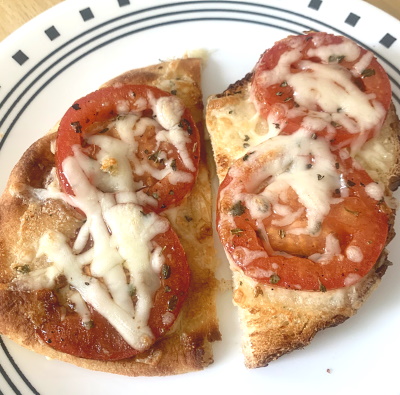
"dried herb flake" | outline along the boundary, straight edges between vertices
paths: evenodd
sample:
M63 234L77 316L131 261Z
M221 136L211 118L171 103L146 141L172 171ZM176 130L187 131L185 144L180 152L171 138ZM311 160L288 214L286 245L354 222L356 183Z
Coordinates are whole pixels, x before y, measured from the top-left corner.
M373 69L366 69L362 71L361 75L363 78L368 77L374 76L375 74L375 70Z
M280 281L280 277L276 274L274 274L270 276L270 278L269 282L272 284L276 284Z
M71 127L74 129L75 133L82 133L82 127L79 121L75 121L77 122L71 122Z
M242 201L239 201L233 205L230 210L231 215L234 216L240 216L244 214L246 208L245 205L243 205Z
M168 302L168 311L172 312L173 311L174 311L177 305L178 299L179 298L175 295L174 294Z
M169 265L165 264L163 264L161 268L161 275L163 279L168 279L170 277L171 273L171 269Z

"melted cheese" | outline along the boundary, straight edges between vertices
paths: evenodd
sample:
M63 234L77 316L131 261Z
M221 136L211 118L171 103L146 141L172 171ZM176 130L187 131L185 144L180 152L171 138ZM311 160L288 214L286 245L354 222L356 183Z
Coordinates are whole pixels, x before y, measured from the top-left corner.
M332 57L343 56L348 61L356 61L360 56L360 48L350 40L337 44L325 45L309 49L307 55L311 57L320 57L324 63L316 63L309 60L302 60L302 51L303 42L294 40L292 44L292 49L285 52L279 59L276 66L272 69L263 71L260 76L259 83L269 85L280 84L284 81L294 89L294 99L299 106L289 110L282 108L288 118L298 117L307 108L307 113L301 126L317 131L327 128L328 132L328 139L333 138L336 133L332 123L340 124L349 132L353 134L357 133L361 134L352 142L352 149L355 153L366 142L367 136L365 132L381 125L386 115L386 111L381 103L375 100L375 95L363 93L353 81L351 77L359 77L370 63L373 57L372 53L368 52L361 57L351 70L343 67L338 63L328 60ZM270 127L277 122L276 114L272 112L268 119ZM295 62L298 69L296 73L292 73L291 66Z
M377 184L379 183L371 182L373 183L370 183L365 186L365 190L368 196L378 201L384 198L384 191L381 185Z
M345 252L346 256L350 261L358 263L362 261L364 257L362 252L360 248L352 245L347 247Z
M112 124L116 129L120 139L105 135L92 135L87 142L100 147L94 159L84 154L79 146L72 147L74 155L66 158L62 164L64 173L73 191L73 197L59 192L56 174L52 172L47 183L47 189L33 189L34 194L41 199L55 198L64 200L69 204L81 210L86 216L86 221L80 229L72 248L64 235L56 231L48 231L41 237L36 259L44 258L51 264L47 268L35 270L28 274L17 278L15 282L20 288L27 289L53 288L57 277L63 274L76 293L71 295L70 299L84 323L89 321L90 314L86 304L90 304L98 312L117 330L130 346L139 351L146 349L153 340L154 336L148 325L148 321L155 292L160 286L159 276L164 259L161 246L155 245L152 240L169 229L169 221L153 213L144 214L140 205L150 200L149 196L136 192L144 186L133 181L131 163L135 166L135 171L141 174L148 173L157 179L169 177L172 184L192 181L195 168L186 147L190 135L178 125L184 110L179 98L168 97L157 100L149 98L156 119L141 118L139 113L128 114L129 106L123 101L118 104L118 111L125 116L116 119ZM145 161L140 161L137 155L138 145L135 137L143 135L149 127L155 131L158 144L166 140L175 147L188 171L171 171L169 153L162 153L166 167L160 170L153 168ZM171 313L162 318L166 322L171 322L175 316ZM134 289L135 303L131 297Z
M309 131L300 130L294 134L286 136L278 136L270 140L264 145L260 145L256 152L247 159L248 166L257 166L260 157L269 152L270 159L262 169L255 171L247 186L248 191L256 190L263 181L269 178L268 185L261 191L257 193L263 203L262 207L271 207L274 212L283 218L276 221L276 225L286 225L292 223L300 216L301 212L292 212L289 206L282 205L279 201L279 197L290 187L296 192L300 203L305 207L308 224L307 228L291 229L290 233L299 234L303 233L315 234L323 220L330 210L330 205L341 201L332 197L333 193L338 188L345 194L347 188L343 180L339 179L335 163L335 159L329 148L328 143L323 139L311 139ZM270 211L264 212L252 204L250 208L251 212L256 214L255 218L265 217ZM246 193L242 196L237 197L241 200L258 202L255 197ZM233 167L230 173L232 177L241 177Z
M339 241L333 234L329 234L326 238L324 253L320 254L321 253L316 253L308 257L308 259L312 260L312 261L320 263L325 264L329 263L334 257L341 257L341 249Z

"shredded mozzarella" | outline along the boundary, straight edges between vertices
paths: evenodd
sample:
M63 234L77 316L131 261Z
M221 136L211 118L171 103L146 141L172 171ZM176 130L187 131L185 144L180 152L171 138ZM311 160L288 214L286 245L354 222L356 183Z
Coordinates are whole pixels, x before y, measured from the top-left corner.
M39 199L55 198L63 200L82 211L86 216L86 221L81 227L72 248L62 233L48 230L40 239L37 258L44 257L52 264L44 269L38 269L16 279L16 284L23 289L52 288L58 276L64 275L76 292L69 296L83 322L90 321L90 314L86 304L90 305L109 321L130 346L140 351L145 349L154 337L148 325L154 294L160 285L159 275L165 259L160 246L154 246L152 240L169 229L169 221L153 213L144 213L138 203L148 202L154 203L155 199L137 191L143 186L133 181L131 163L137 173L143 174L147 172L156 179L169 178L172 184L192 182L195 169L186 145L190 140L188 133L178 125L184 111L182 103L175 97L168 97L157 100L149 98L156 119L140 118L140 113L129 114L129 103L125 101L118 102L118 111L125 116L119 117L112 123L120 138L97 134L88 138L88 143L99 147L95 159L85 155L79 146L72 147L74 155L66 158L62 164L64 174L74 194L70 196L61 193L54 181L57 177L52 173L47 189L31 189ZM163 141L171 143L182 158L188 172L171 170L168 153L161 154L166 164L165 169L157 170L137 157L138 145L135 138L146 132L149 128L155 131L157 144ZM173 321L175 315L167 313L163 319L167 324ZM91 266L89 276L82 268L87 265ZM132 298L132 289L135 289L135 305ZM148 100L136 106L147 106Z

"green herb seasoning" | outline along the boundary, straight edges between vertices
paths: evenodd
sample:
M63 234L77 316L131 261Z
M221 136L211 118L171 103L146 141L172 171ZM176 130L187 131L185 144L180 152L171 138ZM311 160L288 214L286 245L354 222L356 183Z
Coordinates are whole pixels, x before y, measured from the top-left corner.
M358 211L351 210L346 207L344 207L345 210L351 214L352 214L357 217L359 216L360 212Z
M163 246L159 254L159 257L160 255L161 257L164 252L166 248L166 246Z
M70 124L73 129L74 129L75 133L82 133L82 127L79 121L75 121L77 122L73 122Z
M165 264L163 264L161 268L161 275L163 279L168 279L170 277L171 273L171 269L169 265Z
M270 278L269 282L272 284L276 284L280 281L280 277L276 274L274 274L270 276Z
M373 69L366 69L362 71L361 75L363 78L368 77L374 76L375 74L375 70Z
M175 295L174 294L168 302L168 311L172 311L171 312L175 310L177 305L178 299L179 298Z
M129 295L132 297L136 295L137 291L136 287L132 285L130 285L129 290Z
M172 160L170 165L173 171L176 171L177 170L176 159L174 159Z
M24 265L19 266L18 265L15 269L18 273L25 274L29 273L31 270L29 265L27 264Z
M94 327L94 321L90 320L91 321L84 322L83 325L85 328L85 329L89 329L88 330Z
M245 161L247 161L250 156L251 155L255 153L255 151L249 153L247 153L243 156L242 160Z
M345 56L343 55L330 55L328 59L329 62L331 63L335 62L340 63L344 60Z
M351 180L347 180L347 185L350 187L352 187L356 185L356 183Z
M187 119L183 119L179 122L178 126L184 129L191 135L193 131L190 123Z
M160 151L157 151L148 156L148 160L155 161L153 162L158 163L160 162L160 158L159 157Z
M242 201L239 201L233 205L230 210L231 215L235 216L239 216L243 215L246 209L246 206L243 205Z

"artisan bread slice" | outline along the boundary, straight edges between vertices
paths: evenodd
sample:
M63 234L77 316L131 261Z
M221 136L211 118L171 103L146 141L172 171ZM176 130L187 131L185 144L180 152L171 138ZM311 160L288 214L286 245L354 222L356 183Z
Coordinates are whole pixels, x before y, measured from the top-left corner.
M389 264L385 249L374 266L362 280L350 286L325 292L303 291L283 288L259 282L243 273L227 254L233 276L233 302L237 306L242 330L242 346L246 367L253 368L265 366L282 355L308 345L318 331L341 323L356 313L365 301L378 285ZM270 129L266 120L259 115L251 96L251 81L254 74L250 73L241 80L229 86L224 92L209 97L206 108L206 125L211 140L218 178L222 182L231 166L238 160L254 150L257 145L271 137L275 131ZM399 162L399 123L393 103L381 131L376 137L366 143L356 156L357 161L365 168L373 180L380 183L385 190L385 199L394 210L396 206L391 194L398 186L400 173ZM393 223L395 214L393 209L390 220L390 228L387 243L394 237Z
M61 199L57 199L58 184L54 171L54 151L57 127L50 133L36 142L28 149L12 171L6 188L0 200L0 332L21 345L47 357L64 361L89 369L131 376L150 376L178 374L202 369L213 362L212 342L220 339L215 302L217 283L214 277L215 265L211 218L211 198L209 174L205 163L204 146L201 147L201 157L197 179L192 191L177 207L166 210L163 215L167 216L185 251L191 272L191 281L187 298L173 327L149 349L131 358L112 361L80 358L51 348L38 335L36 329L45 311L42 298L44 292L24 289L18 286L23 277L41 267L46 268L47 263L38 253L40 237L49 229L59 231L68 239L72 239L85 221L84 216ZM179 97L190 110L199 130L203 131L203 110L201 87L201 60L188 58L164 62L156 65L130 71L115 78L103 86L120 86L126 84L144 84L158 87ZM49 198L49 187L56 194Z

